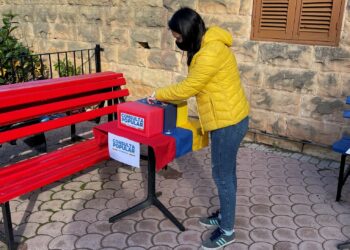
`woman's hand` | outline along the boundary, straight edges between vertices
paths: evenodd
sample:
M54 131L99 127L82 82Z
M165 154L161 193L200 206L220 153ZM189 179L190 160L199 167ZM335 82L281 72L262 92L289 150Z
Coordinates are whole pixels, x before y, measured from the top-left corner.
M151 95L152 96L147 97L147 102L148 104L152 104L156 102L155 93L154 91Z

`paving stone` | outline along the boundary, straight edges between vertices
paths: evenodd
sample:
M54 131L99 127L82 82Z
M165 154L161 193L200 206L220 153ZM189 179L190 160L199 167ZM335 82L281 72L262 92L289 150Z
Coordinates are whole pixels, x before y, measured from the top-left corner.
M311 227L317 229L321 227L320 224L318 224L314 215L298 215L294 217L294 223L300 227Z
M146 248L148 248L152 246L152 239L153 233L143 232L137 232L133 234L127 239L128 246L142 246Z
M159 221L154 219L144 219L144 220L137 222L136 227L136 231L142 231L149 232L154 233L152 232L157 232L158 230Z
M318 249L322 249L322 244L318 242L312 241L304 241L299 244L299 250L305 250Z
M85 208L93 208L98 210L102 210L106 208L107 199L103 199L99 198L98 199L94 199L90 200L85 203Z
M285 215L279 215L281 216L276 216L272 218L272 222L276 227L280 227L285 228L294 229L298 228L296 224L294 223L293 218L293 217Z
M112 209L119 209L124 210L128 208L128 199L124 198L114 198L112 199L107 201L106 206L107 208Z
M255 242L257 243L252 243L254 244L250 245L249 250L273 250L273 245L268 243L262 242Z
M176 196L178 197L174 197L170 199L170 205L173 206L180 206L185 207L185 208L190 206L190 199L192 198L181 196ZM209 198L207 197L208 202L209 202Z
M259 204L270 205L272 204L270 200L268 195L253 195L250 199L250 201L254 204ZM248 199L246 203L245 204L245 205L249 205Z
M256 228L250 231L250 235L251 239L255 242L264 242L272 244L272 245L276 243L276 239L273 237L272 230L271 230L264 228Z
M64 223L60 222L50 222L40 226L39 227L37 231L38 234L47 235L54 237L61 235L62 229L65 225Z
M199 218L205 216L207 211L207 208L202 206L193 206L195 207L191 207L187 209L185 213L186 213L187 217L197 217ZM184 220L186 218L185 216Z
M339 250L339 248L337 248L337 245L341 243L343 243L343 241L337 240L328 240L324 242L323 245L323 249L332 250Z
M51 221L58 221L66 223L73 221L74 216L76 213L76 211L72 210L65 209L65 210L58 211L54 213L51 217Z
M197 246L197 250L200 244L199 241L200 238L201 240L201 233L197 231L191 230L187 230L183 232L180 232L177 239L180 245L185 244L194 245L192 246Z
M309 199L308 195L300 194L293 194L289 196L289 200L290 199L292 203L303 204L307 204L311 205L312 203Z
M237 205L236 208L236 216L241 216L248 217L248 218L252 216L252 215L251 211L249 207ZM256 206L258 206L257 204Z
M123 233L113 233L103 238L101 243L103 247L120 248L122 249L128 246L126 242L128 237L128 235ZM142 243L141 245L143 245Z
M57 211L62 210L62 206L64 203L64 201L62 200L50 200L52 201L47 201L43 202L40 206L40 210L42 210Z
M23 249L23 250L28 249L28 250L33 249L42 249L43 246L47 247L52 239L52 237L47 235L38 235L25 241L25 246ZM1 249L1 245L0 243L0 247ZM20 250L20 249L21 248L17 249ZM4 249L6 249L5 247Z
M270 186L269 191L270 189L271 194L277 194L290 195L290 194L287 187L285 186L280 186L274 185L276 186Z
M68 235L82 236L86 234L87 232L87 227L91 224L86 221L71 221L64 225L62 229L62 233Z
M297 194L308 195L310 194L308 190L307 191L307 187L298 185L296 186L292 185L287 188L287 189L290 194Z
M23 236L27 238L31 238L31 237L35 236L36 232L36 231L40 225L39 223L27 222L29 223L23 223L15 227L14 228L14 235L16 235Z
M315 213L319 214L334 215L338 214L331 208L333 207L329 204L314 204L312 205L312 209Z
M290 242L286 241L281 241L277 242L274 246L274 250L298 250L298 245L295 243Z
M315 215L315 213L311 208L309 205L299 204L295 204L294 206L293 204L291 208L293 212L297 215Z
M330 215L317 215L316 217L316 221L319 225L324 226L332 226L340 228L342 225L337 221L336 216Z
M112 224L108 221L97 221L93 223L92 223L88 226L87 231L90 234L96 234L107 235L111 233L112 233Z
M271 208L272 213L274 213L276 215L281 215L294 216L294 213L293 213L290 205L280 205L276 204L278 205L272 205Z
M181 202L182 205L182 206L186 207L189 207L190 205L195 206L200 206L209 207L211 205L210 198L211 197L203 196L196 196L198 197L188 198L190 203L187 203L187 197L185 197L185 203ZM171 205L174 206L181 206L181 205L174 205L170 202Z
M248 245L252 244L253 242L250 236L250 232L249 230L241 229L237 229L236 231L235 229L236 242L239 242L244 243Z
M276 194L278 195L271 195L270 198L271 202L275 204L280 204L280 205L284 204L287 205L291 205L292 203L290 199L289 200L289 196L282 194L284 195L280 194Z
M288 228L284 228L280 227L273 231L273 235L277 240L278 241L285 241L292 242L297 244L301 241L300 240L296 234L295 231L295 229Z
M38 194L37 199L37 200L42 201L47 201L51 200L51 198L54 193L53 191L49 190L45 191L43 191Z
M270 206L266 205L262 205L261 204L257 205L254 205L250 207L250 210L252 214L257 215L273 216L273 215L270 209Z
M337 215L337 221L344 225L350 225L350 214L341 214Z
M57 192L52 195L52 199L63 200L67 201L72 199L72 197L74 193L74 191L70 190L63 190L58 192Z
M249 249L248 245L244 244L245 243L234 242L233 243L225 247L224 246L224 250L233 250L231 249L238 250L247 250Z
M76 242L76 247L81 248L93 249L97 249L101 248L101 241L103 237L103 235L99 234L95 234L89 233L79 238Z
M77 191L79 192L74 193L73 197L75 198L73 199L79 199L88 200L92 199L95 193L95 190L80 190L82 191Z
M343 227L342 228L342 233L348 237L349 239L350 237L350 226L345 226Z
M259 215L261 216L255 216L251 218L250 223L253 227L258 228L266 228L271 230L275 229L275 227L272 223L272 219L271 217L263 216ZM247 228L245 229L249 229L251 228Z
M80 199L73 199L75 200L68 201L63 203L62 208L62 209L69 210L76 210L78 211L83 209L86 202L86 200Z
M251 190L250 188L252 194L253 194L260 195L258 194L264 195L268 195L270 193L269 189L270 188L266 186L254 185L256 186L251 186Z
M178 229L169 219L165 218L159 223L160 232L161 231L172 231L176 232L180 231ZM188 220L182 222L186 229L193 229L200 227L201 230L203 227L199 225L198 220L198 218L190 218L189 220L191 224L193 223L193 226L190 226L187 228L186 223L186 221ZM194 227L196 227L195 228L191 228ZM192 221L194 220L195 222Z
M185 244L178 246L175 248L173 249L176 250L198 250L198 246L188 245ZM162 250L164 249L159 249Z
M38 211L30 214L26 219L27 222L44 223L45 223L49 222L51 215L52 217L53 212L49 211Z
M136 228L137 221L129 219L123 218L112 224L112 231L115 232L127 234L131 234L135 232L136 232L135 226Z
M76 240L77 242L78 237L73 235L62 235L58 236L51 241L50 242L48 246L49 246L49 249L57 249L68 250L72 250L76 249L75 244Z
M77 220L86 221L92 223L96 221L97 221L97 213L100 211L96 209L84 209L80 211L79 211L74 215L74 219Z
M150 250L171 250L174 249L167 246L163 245L158 245L160 246L155 246L150 248ZM189 249L191 248L187 248L185 249Z
M324 240L325 239L321 237L317 229L308 227L304 227L297 229L296 233L299 238L303 241L307 241L310 240L318 242L323 243Z
M168 231L164 231L162 232L157 233L153 236L153 240L154 244L161 245L165 245L170 247L174 247L178 245L179 244L177 240L177 234L176 232Z
M287 182L287 178L269 178L269 183L272 185L280 185L284 186L293 185Z
M345 240L347 239L342 233L340 228L335 227L331 227L327 226L329 227L323 227L319 229L319 233L321 236L322 237L327 240Z

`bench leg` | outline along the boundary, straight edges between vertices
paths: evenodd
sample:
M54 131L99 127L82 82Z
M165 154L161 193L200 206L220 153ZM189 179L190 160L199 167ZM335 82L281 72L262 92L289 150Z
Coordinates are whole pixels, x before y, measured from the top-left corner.
M4 223L4 225L5 235L8 247L9 250L15 250L14 238L12 225L10 207L9 202L5 202L7 203L1 204Z
M342 154L341 159L340 167L339 171L338 184L337 190L336 201L339 201L341 197L341 193L344 182L344 173L346 157L347 156L346 154Z

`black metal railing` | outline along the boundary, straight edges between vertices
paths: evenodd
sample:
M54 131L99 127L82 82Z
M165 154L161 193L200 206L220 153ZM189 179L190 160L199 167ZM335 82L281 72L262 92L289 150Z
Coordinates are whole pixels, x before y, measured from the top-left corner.
M0 72L1 84L9 84L37 80L48 79L65 76L79 75L96 72L101 72L101 53L103 50L98 43L94 48L57 52L43 53L28 55L20 55L16 57L5 60L0 58Z

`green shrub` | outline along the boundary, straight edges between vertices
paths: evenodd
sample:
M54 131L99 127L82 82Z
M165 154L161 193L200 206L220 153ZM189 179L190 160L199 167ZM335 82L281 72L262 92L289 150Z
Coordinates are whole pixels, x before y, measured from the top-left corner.
M33 56L30 50L20 42L19 42L17 38L12 35L12 32L19 27L15 25L18 23L14 21L15 15L11 13L4 15L2 19L3 24L0 28L0 84L8 84L27 81L32 79L40 75L40 69L41 65L39 61L38 57Z
M70 76L79 75L81 74L81 71L79 67L78 68L74 67L74 64L70 61L63 60L59 60L58 62L54 64L54 69L58 72L60 77Z

